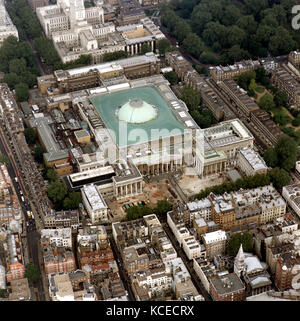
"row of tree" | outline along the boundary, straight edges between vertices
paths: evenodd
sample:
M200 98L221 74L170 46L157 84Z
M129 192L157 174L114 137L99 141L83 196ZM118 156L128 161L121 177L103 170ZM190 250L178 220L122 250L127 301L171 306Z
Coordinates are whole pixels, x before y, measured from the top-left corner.
M140 218L144 217L143 216L155 213L155 214L162 215L172 210L173 206L171 203L165 200L159 200L156 205L156 207L152 208L146 205L144 206L131 206L130 208L126 209L126 219L129 220L134 220Z
M244 59L260 57L266 57L269 52L274 55L278 55L285 54L296 48L299 41L299 34L291 28L290 22L292 17L291 12L292 7L296 4L296 0L269 1L267 0L247 0L243 1L225 0L171 0L169 3L161 6L162 23L167 28L171 35L175 36L187 51L204 63L215 64L219 63L224 64L230 63Z
M203 190L199 193L194 196L197 199L202 199L206 197L211 193L218 195L222 195L226 192L228 193L240 190L241 189L251 189L268 185L271 183L273 184L275 188L280 189L289 183L291 178L287 172L283 169L277 167L270 170L266 175L262 174L258 174L240 179L234 182L227 181L222 184L207 188Z

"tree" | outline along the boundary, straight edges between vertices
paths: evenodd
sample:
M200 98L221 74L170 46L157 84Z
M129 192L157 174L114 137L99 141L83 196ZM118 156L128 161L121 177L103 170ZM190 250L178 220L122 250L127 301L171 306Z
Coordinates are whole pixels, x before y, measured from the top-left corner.
M208 64L216 64L217 62L217 58L215 54L211 52L205 51L199 56L199 60L201 63Z
M7 290L3 289L0 289L0 297L2 298L6 298L7 296Z
M239 86L243 88L244 90L248 90L249 85L251 81L251 79L255 79L256 77L256 73L253 69L252 71L250 71L243 73L237 78L237 82Z
M277 154L279 167L288 171L295 167L295 163L297 161L298 149L297 144L294 139L286 135L282 135L279 139L275 147L275 150Z
M253 252L253 237L250 233L246 232L244 233L238 233L233 235L229 240L226 250L227 254L231 256L236 256L241 244L242 244L244 252Z
M7 84L10 88L14 88L16 84L18 84L20 81L18 75L14 73L7 73L9 74L5 74L3 78L3 82L7 83Z
M228 37L227 35L228 47L230 47L236 45L241 45L243 41L246 37L246 34L244 30L234 25L235 26L228 27Z
M209 22L212 21L212 16L210 12L208 11L203 11L201 7L197 6L193 11L191 18L191 25L193 30L196 34L201 35L203 30L204 30L205 25Z
M25 278L27 278L29 282L30 283L32 284L36 282L40 277L40 272L38 268L37 268L35 264L30 263L26 265L25 270Z
M36 139L36 135L34 129L32 128L26 128L24 131L25 138L27 143L30 144L34 144Z
M288 103L288 96L286 92L280 90L276 92L274 96L274 102L277 107L281 107L282 106L286 107Z
M254 18L253 15L247 15L239 18L237 22L237 26L245 31L249 34L254 34L256 31L257 27L257 23Z
M164 38L160 40L157 43L157 48L159 52L160 55L165 55L166 52L170 49L171 45L170 41L168 40L170 39Z
M155 214L165 214L170 211L172 210L173 206L171 203L165 200L162 200L158 201L156 206L154 210L153 210Z
M143 45L142 43L140 55L144 55L148 52L152 52L151 46L149 44L145 43Z
M139 206L131 206L130 208L126 210L126 219L129 220L134 220L143 217L144 215L148 215L153 213L153 211L150 207L146 206L143 207Z
M9 157L1 153L0 154L0 162L1 164L5 164L7 168L8 167L10 166L10 162Z
M281 168L275 167L277 168L273 168L270 172L270 177L273 184L276 189L281 190L283 186L287 185L290 182L291 178L288 173L288 172Z
M21 59L12 59L9 63L9 71L10 73L21 74L26 72L27 71L27 67L26 60L23 58L19 58Z
M227 5L225 9L225 11L222 18L222 23L226 26L233 25L237 23L237 20L241 17L241 13L239 9L236 6L232 5Z
M65 183L59 180L55 180L57 181L52 181L49 185L47 189L47 192L48 196L57 207L59 207L67 194L67 187Z
M293 50L295 46L295 43L291 35L284 27L280 26L276 30L274 35L270 38L269 47L270 52L275 56L285 54Z
M15 90L18 101L23 102L23 101L27 101L29 96L29 88L27 84L25 83L20 83L15 86Z
M82 198L81 193L77 192L72 192L67 195L69 196L65 198L63 202L63 206L64 210L70 210L68 209L74 210L78 208L80 203L82 202Z
M188 52L193 55L193 56L198 57L203 49L203 43L199 37L194 33L189 33L183 42L183 48Z
M119 59L126 58L128 57L128 53L124 51L115 51L117 52L105 53L103 56L103 62L105 62L117 60Z
M269 148L265 151L264 155L264 159L268 167L273 167L277 166L278 162L277 154L274 148Z
M228 57L232 63L239 61L243 59L249 59L250 57L250 56L249 52L243 49L238 45L233 45L228 51Z
M191 115L200 128L205 128L210 127L213 121L213 115L211 111L209 110L202 110L194 109L190 112L191 114Z
M36 148L35 146L34 153L34 157L35 161L37 161L39 163L43 163L43 152L44 154L42 147L38 146Z
M172 85L177 84L178 82L178 78L176 72L172 71L165 73L164 76L170 83Z
M49 181L51 182L58 181L59 179L57 172L51 168L48 168L47 173L46 171L46 176Z
M275 106L273 99L273 97L269 94L264 94L264 96L262 96L259 102L259 106L263 109L268 111L272 110Z
M192 109L196 109L200 104L202 99L201 98L201 94L192 88L187 86L185 86L182 91L181 94L181 98L186 104L188 108Z
M187 22L185 20L181 19L179 20L178 20L175 26L174 30L174 34L177 39L179 43L182 43L185 38L192 32L191 29L191 28Z

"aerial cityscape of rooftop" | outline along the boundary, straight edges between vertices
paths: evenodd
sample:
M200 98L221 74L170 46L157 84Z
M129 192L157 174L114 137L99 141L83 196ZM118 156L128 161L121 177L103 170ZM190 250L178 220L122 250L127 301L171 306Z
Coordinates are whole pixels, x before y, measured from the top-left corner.
M199 302L202 306L207 301L300 301L300 41L292 21L296 0L269 1L197 0L0 0L0 301L98 301L110 303L137 301Z

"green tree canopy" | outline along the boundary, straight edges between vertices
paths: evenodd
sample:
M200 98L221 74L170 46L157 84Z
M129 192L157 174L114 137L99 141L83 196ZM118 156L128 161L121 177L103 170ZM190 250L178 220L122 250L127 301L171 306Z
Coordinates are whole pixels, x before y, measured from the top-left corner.
M189 109L195 109L200 105L202 100L201 95L198 91L195 90L191 87L185 86L182 91L181 94L181 98L186 104Z
M113 61L116 60L126 58L128 57L128 53L124 51L115 51L117 52L105 53L103 56L103 62Z
M244 90L248 90L248 88L252 79L256 79L256 73L253 69L252 71L250 71L243 73L237 78L237 82L239 86L243 88Z
M81 193L77 192L70 192L67 197L64 199L63 204L64 209L67 210L71 209L72 210L78 209L79 205L82 201L82 198Z
M140 55L144 55L149 52L152 52L151 46L149 44L145 43L143 45L142 43Z
M241 243L243 247L243 250L246 252L253 252L253 237L250 233L246 232L244 233L239 233L235 234L229 239L226 250L227 254L231 256L236 256L240 247Z
M297 158L298 151L297 144L294 139L286 135L282 135L279 139L275 147L275 150L277 154L279 167L288 171L294 168Z
M10 162L9 157L1 153L0 154L0 163L4 164L8 167L10 166Z
M168 40L170 39L164 38L160 40L157 43L157 48L159 52L160 55L165 55L166 52L170 49L171 45L170 41Z
M59 179L59 177L57 173L54 169L50 168L48 168L46 174L47 179L51 182L58 181Z
M277 154L274 148L268 148L264 153L264 159L268 167L273 167L277 166L278 162Z
M288 103L288 96L286 92L284 91L279 90L275 93L274 98L274 102L277 107L286 107Z
M25 268L25 278L27 278L29 282L30 283L32 284L36 282L40 277L40 272L38 268L34 264L30 263L31 264L27 264Z
M43 152L44 154L42 147L40 146L36 146L34 150L34 157L35 161L37 161L39 163L43 163Z
M273 184L276 189L281 190L283 186L287 185L290 182L291 178L288 173L288 172L281 168L275 167L277 168L273 168L270 172L270 177Z
M19 83L15 86L15 90L18 101L23 102L23 101L27 101L29 96L29 88L27 84L25 83Z
M198 36L197 34L193 33L189 33L185 38L183 42L183 48L196 57L198 57L203 50L204 45L202 41Z
M172 71L165 73L164 76L170 83L172 85L174 85L178 83L178 78L176 72Z
M153 211L150 207L146 206L143 207L139 206L131 206L130 208L126 210L126 219L129 220L134 220L153 213Z
M65 183L59 180L55 181L52 181L48 186L47 190L48 196L52 201L57 206L61 204L67 194L67 187Z
M264 94L261 98L259 102L259 106L263 109L268 111L272 110L275 106L273 99L273 97L269 94Z
M26 128L24 131L25 138L27 143L30 144L34 144L36 139L36 135L34 129L32 128Z
M165 214L170 211L172 210L173 206L171 203L165 200L159 200L157 203L157 204L153 211L154 211L155 214Z

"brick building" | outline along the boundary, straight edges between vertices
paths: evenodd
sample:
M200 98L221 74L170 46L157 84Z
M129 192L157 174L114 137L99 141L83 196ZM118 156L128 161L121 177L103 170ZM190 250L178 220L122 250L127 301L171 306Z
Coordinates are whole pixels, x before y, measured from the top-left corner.
M239 277L234 273L230 273L232 274L228 274L220 276L219 275L215 276L210 279L210 293L214 301L244 301L246 297L245 292L245 287Z
M275 272L275 284L279 291L284 291L292 288L292 280L295 275L294 270L296 269L296 265L300 265L300 258L291 252L289 252L280 255L277 260Z

